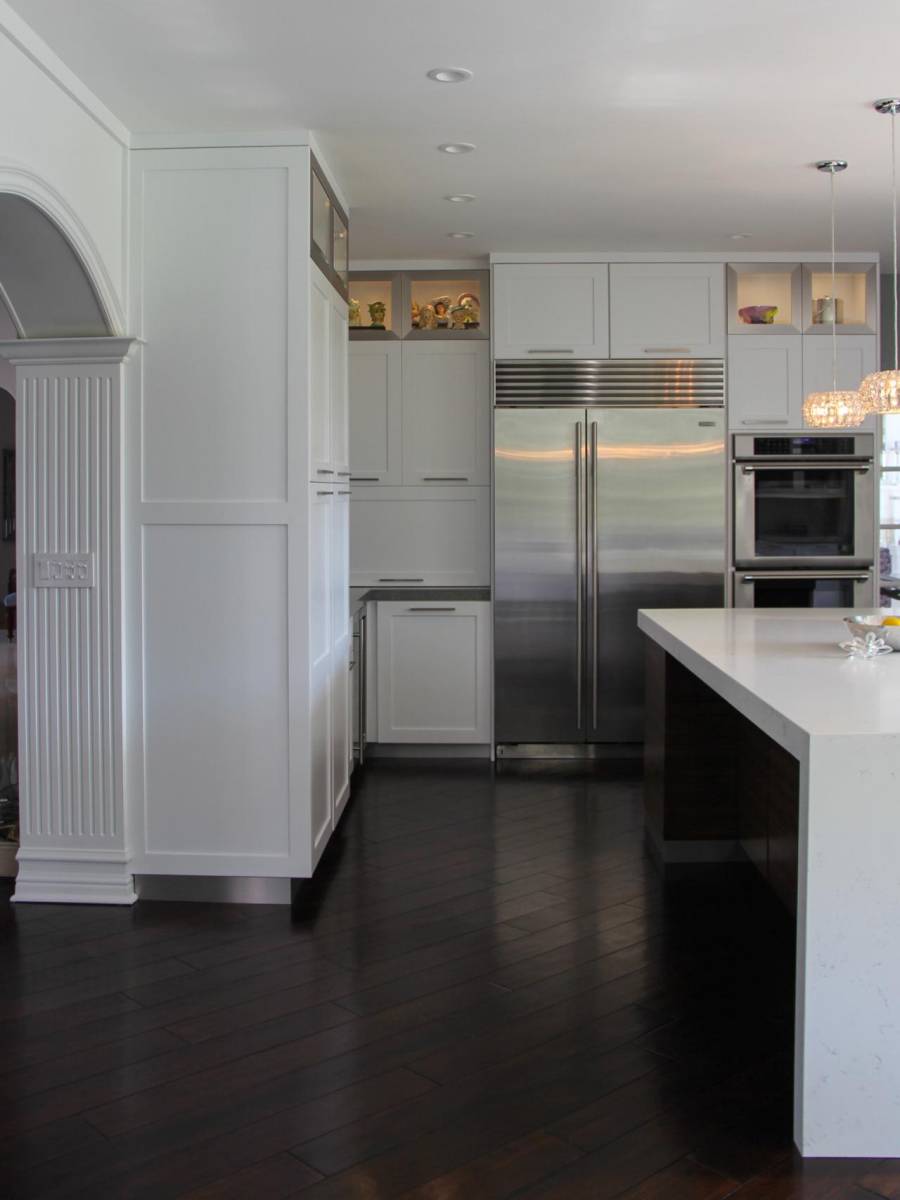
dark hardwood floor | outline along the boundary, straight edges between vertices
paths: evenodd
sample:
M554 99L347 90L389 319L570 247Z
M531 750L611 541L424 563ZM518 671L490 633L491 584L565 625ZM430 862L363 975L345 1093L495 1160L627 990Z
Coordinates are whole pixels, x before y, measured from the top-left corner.
M643 852L639 784L631 778L525 768L495 776L485 764L372 763L356 780L354 802L317 881L304 889L293 917L285 908L144 903L131 910L0 904L0 1197L264 1200L301 1195L308 1200L500 1200L507 1197L548 1200L685 1200L900 1197L900 1162L799 1159L791 1148L790 1125L793 935L790 921L751 877L729 874L664 885Z

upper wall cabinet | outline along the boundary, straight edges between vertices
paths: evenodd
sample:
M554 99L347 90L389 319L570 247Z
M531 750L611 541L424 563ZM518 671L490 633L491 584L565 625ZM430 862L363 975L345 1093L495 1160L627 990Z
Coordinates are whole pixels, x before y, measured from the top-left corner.
M725 317L724 266L720 263L630 263L610 265L610 353L613 358L723 357L725 353Z
M402 400L403 484L489 484L490 478L490 363L488 346L483 342L454 344L444 341L402 346Z
M316 159L311 155L310 188L310 256L326 277L346 300L348 296L349 235L348 218Z
M603 264L498 264L493 271L494 303L494 357L498 359L542 359L605 358L609 356L609 268Z
M352 484L378 485L398 485L402 483L402 433L401 345L397 342L351 343L349 358L350 435L349 440L351 479Z

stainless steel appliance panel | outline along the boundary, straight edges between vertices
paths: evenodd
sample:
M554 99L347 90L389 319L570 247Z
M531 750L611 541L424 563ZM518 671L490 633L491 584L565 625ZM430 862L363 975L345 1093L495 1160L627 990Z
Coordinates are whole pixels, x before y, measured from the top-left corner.
M642 410L588 409L589 487L589 645L588 649L589 739L596 742L635 742L643 740L644 653L642 636L636 625L639 608L720 607L724 604L725 554L725 429L723 411L703 408Z
M819 568L846 569L871 566L875 555L875 493L874 440L871 434L855 435L819 435L788 437L741 435L735 438L734 485L734 562L749 569Z
M532 410L509 408L495 411L495 571L494 590L495 738L497 742L573 743L584 739L583 660L586 543L585 482L585 415L583 409Z
M873 570L847 571L792 570L786 571L744 571L737 569L734 574L734 604L736 608L870 608L875 604Z

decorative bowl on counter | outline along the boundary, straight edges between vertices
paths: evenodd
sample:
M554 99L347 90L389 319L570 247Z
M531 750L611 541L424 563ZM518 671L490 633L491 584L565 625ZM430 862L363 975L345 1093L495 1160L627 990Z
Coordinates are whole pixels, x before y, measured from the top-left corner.
M739 308L738 314L742 322L746 324L772 324L778 311L778 306L772 305L750 305Z
M884 640L889 647L896 652L900 652L900 625L883 625L884 618L877 615L855 615L850 618L845 618L844 622L851 636L865 639L866 635L873 633Z

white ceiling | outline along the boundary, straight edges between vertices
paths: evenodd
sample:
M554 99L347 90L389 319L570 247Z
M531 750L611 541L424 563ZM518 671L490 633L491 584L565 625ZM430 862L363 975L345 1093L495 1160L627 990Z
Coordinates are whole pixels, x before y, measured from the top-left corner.
M486 0L464 4L415 3L403 0L12 0L12 5L102 100L135 132L249 131L312 127L351 202L353 258L451 258L497 251L827 249L827 180L808 165L819 157L846 157L851 169L838 180L840 249L888 249L889 119L872 113L872 99L900 92L900 4L895 0ZM467 66L475 77L462 85L437 85L424 78L429 67ZM452 159L434 148L449 139L475 142L476 152ZM477 193L475 203L454 206L441 197L459 191ZM451 241L445 234L460 229L476 233L470 241ZM734 231L753 235L744 242L728 240Z

